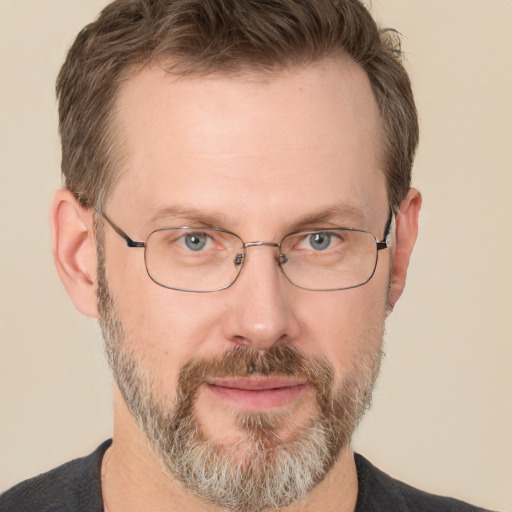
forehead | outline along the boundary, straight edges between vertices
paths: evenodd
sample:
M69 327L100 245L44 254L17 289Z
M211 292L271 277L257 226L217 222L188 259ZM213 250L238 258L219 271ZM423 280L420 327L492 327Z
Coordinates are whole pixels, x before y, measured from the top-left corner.
M381 167L379 135L380 125L378 110L367 76L360 67L347 58L294 68L271 75L176 77L158 68L145 69L125 82L121 87L117 105L116 127L123 142L125 166L112 197L114 204L117 197L130 198L130 204L145 219L162 209L177 207L215 213L231 221L235 214L262 220L270 209L282 218L305 215L310 211L346 204L371 215L373 206L387 208L385 182Z

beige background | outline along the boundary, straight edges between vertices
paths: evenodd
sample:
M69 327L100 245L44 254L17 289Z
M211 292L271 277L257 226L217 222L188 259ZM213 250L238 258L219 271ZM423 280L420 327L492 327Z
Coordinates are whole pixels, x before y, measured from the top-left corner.
M373 11L384 24L394 26L404 34L404 45L421 115L422 140L415 170L415 184L425 194L420 233L405 294L388 325L386 345L387 356L376 393L374 408L365 420L355 441L356 448L392 475L430 491L455 496L492 509L512 510L512 60L512 0L373 0ZM96 323L79 316L67 298L53 267L47 223L48 206L53 191L60 183L54 80L66 50L79 29L103 7L105 0L0 0L0 98L1 104L0 163L1 167L0 200L0 294L0 491L18 481L90 451L110 434L110 378L102 357L102 344Z

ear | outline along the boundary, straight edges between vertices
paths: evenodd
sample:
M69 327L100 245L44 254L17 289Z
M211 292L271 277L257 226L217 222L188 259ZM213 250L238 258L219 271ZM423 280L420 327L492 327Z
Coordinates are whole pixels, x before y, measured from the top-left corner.
M56 192L51 206L50 217L54 259L59 276L76 308L83 314L94 318L98 317L96 291L96 246L93 225L93 217L89 209L81 206L69 190L62 189Z
M417 237L419 212L421 207L422 198L418 190L411 188L402 202L396 218L395 241L395 249L393 253L393 262L388 299L388 314L390 313L404 290L410 257Z

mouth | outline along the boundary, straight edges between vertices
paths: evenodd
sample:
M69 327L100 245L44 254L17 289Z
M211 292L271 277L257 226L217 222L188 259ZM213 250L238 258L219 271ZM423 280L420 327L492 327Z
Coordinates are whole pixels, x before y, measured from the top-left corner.
M278 377L235 377L235 378L210 379L204 384L205 388L216 399L236 408L249 412L262 412L292 404L308 391L309 386L306 379Z

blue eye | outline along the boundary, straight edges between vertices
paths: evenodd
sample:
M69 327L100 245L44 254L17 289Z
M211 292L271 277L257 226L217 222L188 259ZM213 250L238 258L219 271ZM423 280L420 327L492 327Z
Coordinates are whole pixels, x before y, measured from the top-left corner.
M208 241L208 238L206 234L202 234L192 233L194 234L189 234L185 236L185 244L187 248L193 251L199 251L203 249L206 245Z
M331 244L331 234L324 232L314 232L309 237L309 243L311 247L315 250L320 251L327 249Z

